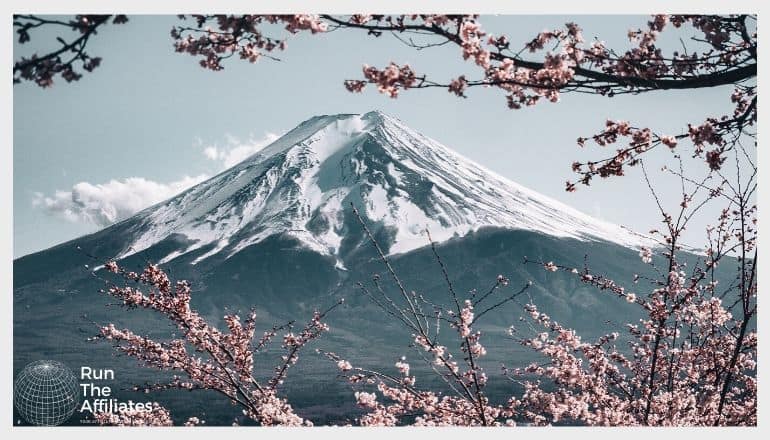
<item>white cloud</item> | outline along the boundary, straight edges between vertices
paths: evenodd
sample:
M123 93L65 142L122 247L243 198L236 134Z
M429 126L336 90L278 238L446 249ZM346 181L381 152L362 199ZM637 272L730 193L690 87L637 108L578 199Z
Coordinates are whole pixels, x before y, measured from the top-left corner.
M168 183L160 183L140 177L132 177L121 180L111 180L107 183L95 184L84 182L77 183L69 190L58 190L51 196L47 196L41 193L35 193L32 201L33 205L41 208L49 213L73 222L84 222L103 227L124 219L145 208L169 198L194 185L210 177L203 174L198 176L186 176L179 180Z
M273 133L267 132L262 139L253 139L243 142L231 136L227 136L227 147L207 146L202 152L208 159L221 162L224 168L229 168L240 162L259 151L279 138L279 136Z
M219 150L215 147L211 146L205 148L203 152L205 156L209 159L214 160L218 160L220 154Z
M127 218L141 210L171 197L207 179L210 175L202 174L198 176L186 176L179 180L167 183L158 182L141 177L131 177L120 180L113 179L108 182L96 184L85 182L76 183L70 190L56 190L52 196L37 192L33 195L32 204L50 214L75 223L89 223L100 227L104 227ZM264 148L279 138L276 134L268 132L260 139L249 138L245 143L230 135L225 136L225 147L219 147L215 145L204 148L203 153L207 159L218 162L220 168L229 168Z

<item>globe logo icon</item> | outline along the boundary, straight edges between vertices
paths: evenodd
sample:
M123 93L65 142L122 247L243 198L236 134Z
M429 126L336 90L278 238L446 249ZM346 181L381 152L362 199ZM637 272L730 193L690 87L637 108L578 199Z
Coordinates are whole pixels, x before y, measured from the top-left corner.
M73 372L62 363L50 360L43 360L30 363L21 371L14 383L14 405L25 420L31 424L39 426L58 426L69 419L77 407L79 402L78 382Z

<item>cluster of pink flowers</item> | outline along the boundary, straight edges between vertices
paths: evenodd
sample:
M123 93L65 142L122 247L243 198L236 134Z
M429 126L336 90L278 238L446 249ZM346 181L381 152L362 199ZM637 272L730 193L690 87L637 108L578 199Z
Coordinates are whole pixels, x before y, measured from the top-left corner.
M459 26L459 34L461 41L462 53L463 59L473 59L475 64L487 70L490 65L490 52L483 47L483 38L486 34L475 20L473 16L468 19L463 20Z
M711 122L708 121L699 126L688 125L688 134L693 143L700 152L706 144L717 145L722 143L722 137Z
M415 387L415 377L410 375L409 365L402 361L395 363L399 373L399 377L354 367L347 379L353 384L365 383L376 384L376 392L358 391L354 393L357 405L367 410L366 414L359 418L358 423L362 426L397 426L405 416L416 415L413 426L487 426L514 425L513 418L514 412L510 403L498 406L489 405L486 398L482 396L480 401L476 402L472 399L453 396L442 396L432 391L422 391ZM339 359L332 353L326 354L333 359ZM379 399L377 392L382 396L383 404Z
M352 369L352 365L348 361L344 360L339 360L337 363L337 367L342 371L344 372L349 371Z
M673 136L665 136L665 135L660 137L660 141L665 145L672 149L676 147L678 143L676 138Z
M401 15L397 16L366 16L365 20L353 15L347 22L326 17L339 26L351 25L370 29L370 34L379 35L383 27L400 32L415 30L426 33L434 33L446 39L448 35L457 35L448 41L460 46L462 59L471 60L484 71L484 79L469 82L466 75L461 75L444 86L452 93L463 97L466 87L481 85L498 87L508 92L506 98L511 108L518 108L523 105L534 105L543 97L553 102L558 101L561 89L570 84L575 75L575 69L583 60L585 52L577 47L583 42L581 29L571 22L564 31L544 31L528 47L534 51L553 39L559 41L562 50L557 53L546 53L544 62L537 68L520 65L511 57L502 55L502 51L508 49L510 44L507 35L489 36L482 28L476 15ZM361 92L368 82L377 85L380 92L395 98L392 88L382 86L381 78L372 74L371 67L365 66L365 80L349 80L344 83L351 92ZM412 87L433 86L441 85L423 80Z
M642 321L642 326L629 325L630 356L615 346L619 333L607 335L594 342L583 342L575 332L564 328L530 304L527 308L536 316L535 320L549 331L532 338L523 338L521 342L542 354L550 361L546 367L536 364L512 372L514 377L536 376L550 379L557 388L549 392L537 382L524 381L525 391L516 408L522 416L536 424L546 424L562 422L612 426L651 425L686 426L724 424L756 424L756 399L755 358L749 353L738 355L731 389L726 393L722 410L718 412L720 397L719 376L724 374L735 346L735 338L726 333L718 337L713 336L714 329L725 324L730 317L716 298L690 303L677 315L685 319L683 324L663 330L663 337L655 320ZM750 347L755 343L756 335L752 332L745 341ZM687 336L680 334L685 328L690 332Z
M448 91L455 94L459 96L465 96L463 92L467 89L468 82L464 75L463 75L451 81L448 88Z
M652 255L653 257L652 251L649 247L643 246L640 249L639 255L643 263L650 264L652 261Z
M407 89L414 86L419 80L409 65L400 66L392 62L384 69L380 70L375 67L366 65L363 66L363 72L367 81L353 80L349 80L345 82L345 86L349 91L356 92L361 92L368 82L376 84L380 92L386 94L392 98L396 98L401 89Z
M300 14L298 15L293 15L283 19L286 23L286 29L292 33L297 33L304 30L308 30L313 34L324 32L326 32L328 28L327 24L317 15Z
M193 27L185 26L175 26L171 31L175 49L178 53L185 53L200 58L200 66L215 71L223 69L222 61L236 53L239 58L253 63L277 50L285 50L287 46L286 38L273 38L264 34L259 28L262 24L284 24L284 29L291 34L307 31L313 34L325 32L329 27L318 15L299 14L295 15L245 15L241 16L225 15L192 15L198 25ZM209 23L216 23L216 28L206 25Z

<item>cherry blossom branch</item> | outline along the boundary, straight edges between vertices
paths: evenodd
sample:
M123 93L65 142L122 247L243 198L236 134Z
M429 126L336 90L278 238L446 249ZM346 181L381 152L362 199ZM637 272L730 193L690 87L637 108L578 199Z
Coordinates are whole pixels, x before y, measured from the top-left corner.
M29 57L22 57L14 63L13 72L14 84L24 81L32 81L43 88L52 86L55 77L60 76L68 82L77 81L82 77L82 73L77 70L75 62L79 62L82 70L86 72L91 72L101 64L101 58L92 56L85 51L90 38L97 34L98 29L109 23L116 24L122 24L128 21L126 15L78 15L68 22L44 18L34 15L15 15L13 25L18 35L18 42L22 44L31 41L30 32L42 26L56 26L63 27L69 30L79 32L80 36L69 42L60 37L55 40L61 45L58 49L42 55L33 54ZM74 54L68 59L64 59L65 54Z
M190 307L191 290L186 280L173 283L158 266L148 265L141 274L123 269L113 260L104 265L107 271L120 275L124 280L138 283L147 287L147 293L130 286L121 287L113 284L103 292L120 300L125 307L151 309L163 315L183 333L184 339L175 339L167 343L161 343L136 335L129 330L119 330L112 324L100 328L100 334L92 339L105 339L113 341L120 352L137 359L148 367L182 371L188 376L188 380L177 379L167 384L151 384L145 389L209 389L219 392L244 409L244 414L262 425L306 425L311 423L295 414L286 400L277 396L278 386L283 383L290 366L296 364L300 349L329 329L321 320L343 300L323 312L315 312L312 318L298 334L287 332L283 339L283 347L286 351L270 380L264 385L258 382L253 373L253 357L255 352L264 348L280 329L290 329L290 325L274 326L255 343L256 313L253 309L244 321L237 315L225 315L224 320L229 332L223 332L212 326ZM156 417L150 413L149 418L159 423L164 420L161 413ZM190 354L187 349L189 345L204 356ZM123 423L123 419L105 418L105 422Z

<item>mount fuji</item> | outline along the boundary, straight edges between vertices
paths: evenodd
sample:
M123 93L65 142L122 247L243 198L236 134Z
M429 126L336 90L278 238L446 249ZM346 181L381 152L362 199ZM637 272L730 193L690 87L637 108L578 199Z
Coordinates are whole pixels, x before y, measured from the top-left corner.
M638 319L638 311L626 302L582 283L569 273L548 273L538 264L523 264L524 257L582 268L585 263L632 290L634 274L640 273L639 246L653 246L651 238L594 218L500 176L406 126L397 119L376 111L363 114L344 114L312 117L243 162L173 197L102 230L15 260L13 302L14 372L39 359L56 359L76 369L81 365L114 369L123 400L134 398L129 385L158 380L158 372L137 367L131 359L115 358L111 346L86 342L95 332L94 324L114 323L160 339L169 338L169 325L150 313L111 307L111 299L97 292L104 286L102 263L116 257L124 267L140 270L148 261L161 263L173 279L189 279L193 292L193 306L218 326L224 313L255 307L264 328L293 319L306 320L313 311L344 297L346 305L328 318L332 330L316 344L362 366L390 365L409 350L410 336L367 299L359 289L376 277L390 279L351 208L356 208L406 286L434 304L447 303L446 286L425 232L429 231L456 290L462 296L490 287L501 273L510 279L510 290L531 282L527 297L560 322L590 337ZM318 423L348 417L353 406L349 388L335 380L335 366L308 352L289 378L286 391L299 411ZM522 313L514 306L490 311L478 327L484 334L490 372L525 359L532 353L509 340L506 332ZM231 424L231 406L215 398L198 400L176 392L162 398L179 419L204 412L208 424ZM505 393L511 382L490 376L490 387ZM274 359L255 359L256 371Z
M396 119L377 111L364 114L344 114L312 117L264 149L224 172L158 205L149 208L124 222L130 232L122 258L152 247L174 235L182 235L186 244L162 257L160 263L166 263L184 255L195 253L194 264L217 255L227 258L276 234L294 237L306 248L335 258L340 266L351 249L344 240L350 233L350 205L357 206L366 220L387 231L387 248L391 254L403 254L428 244L425 231L437 242L463 236L484 226L535 231L557 237L607 241L630 247L649 244L649 239L624 228L592 218L576 210L506 179L461 156L437 142L412 130Z

